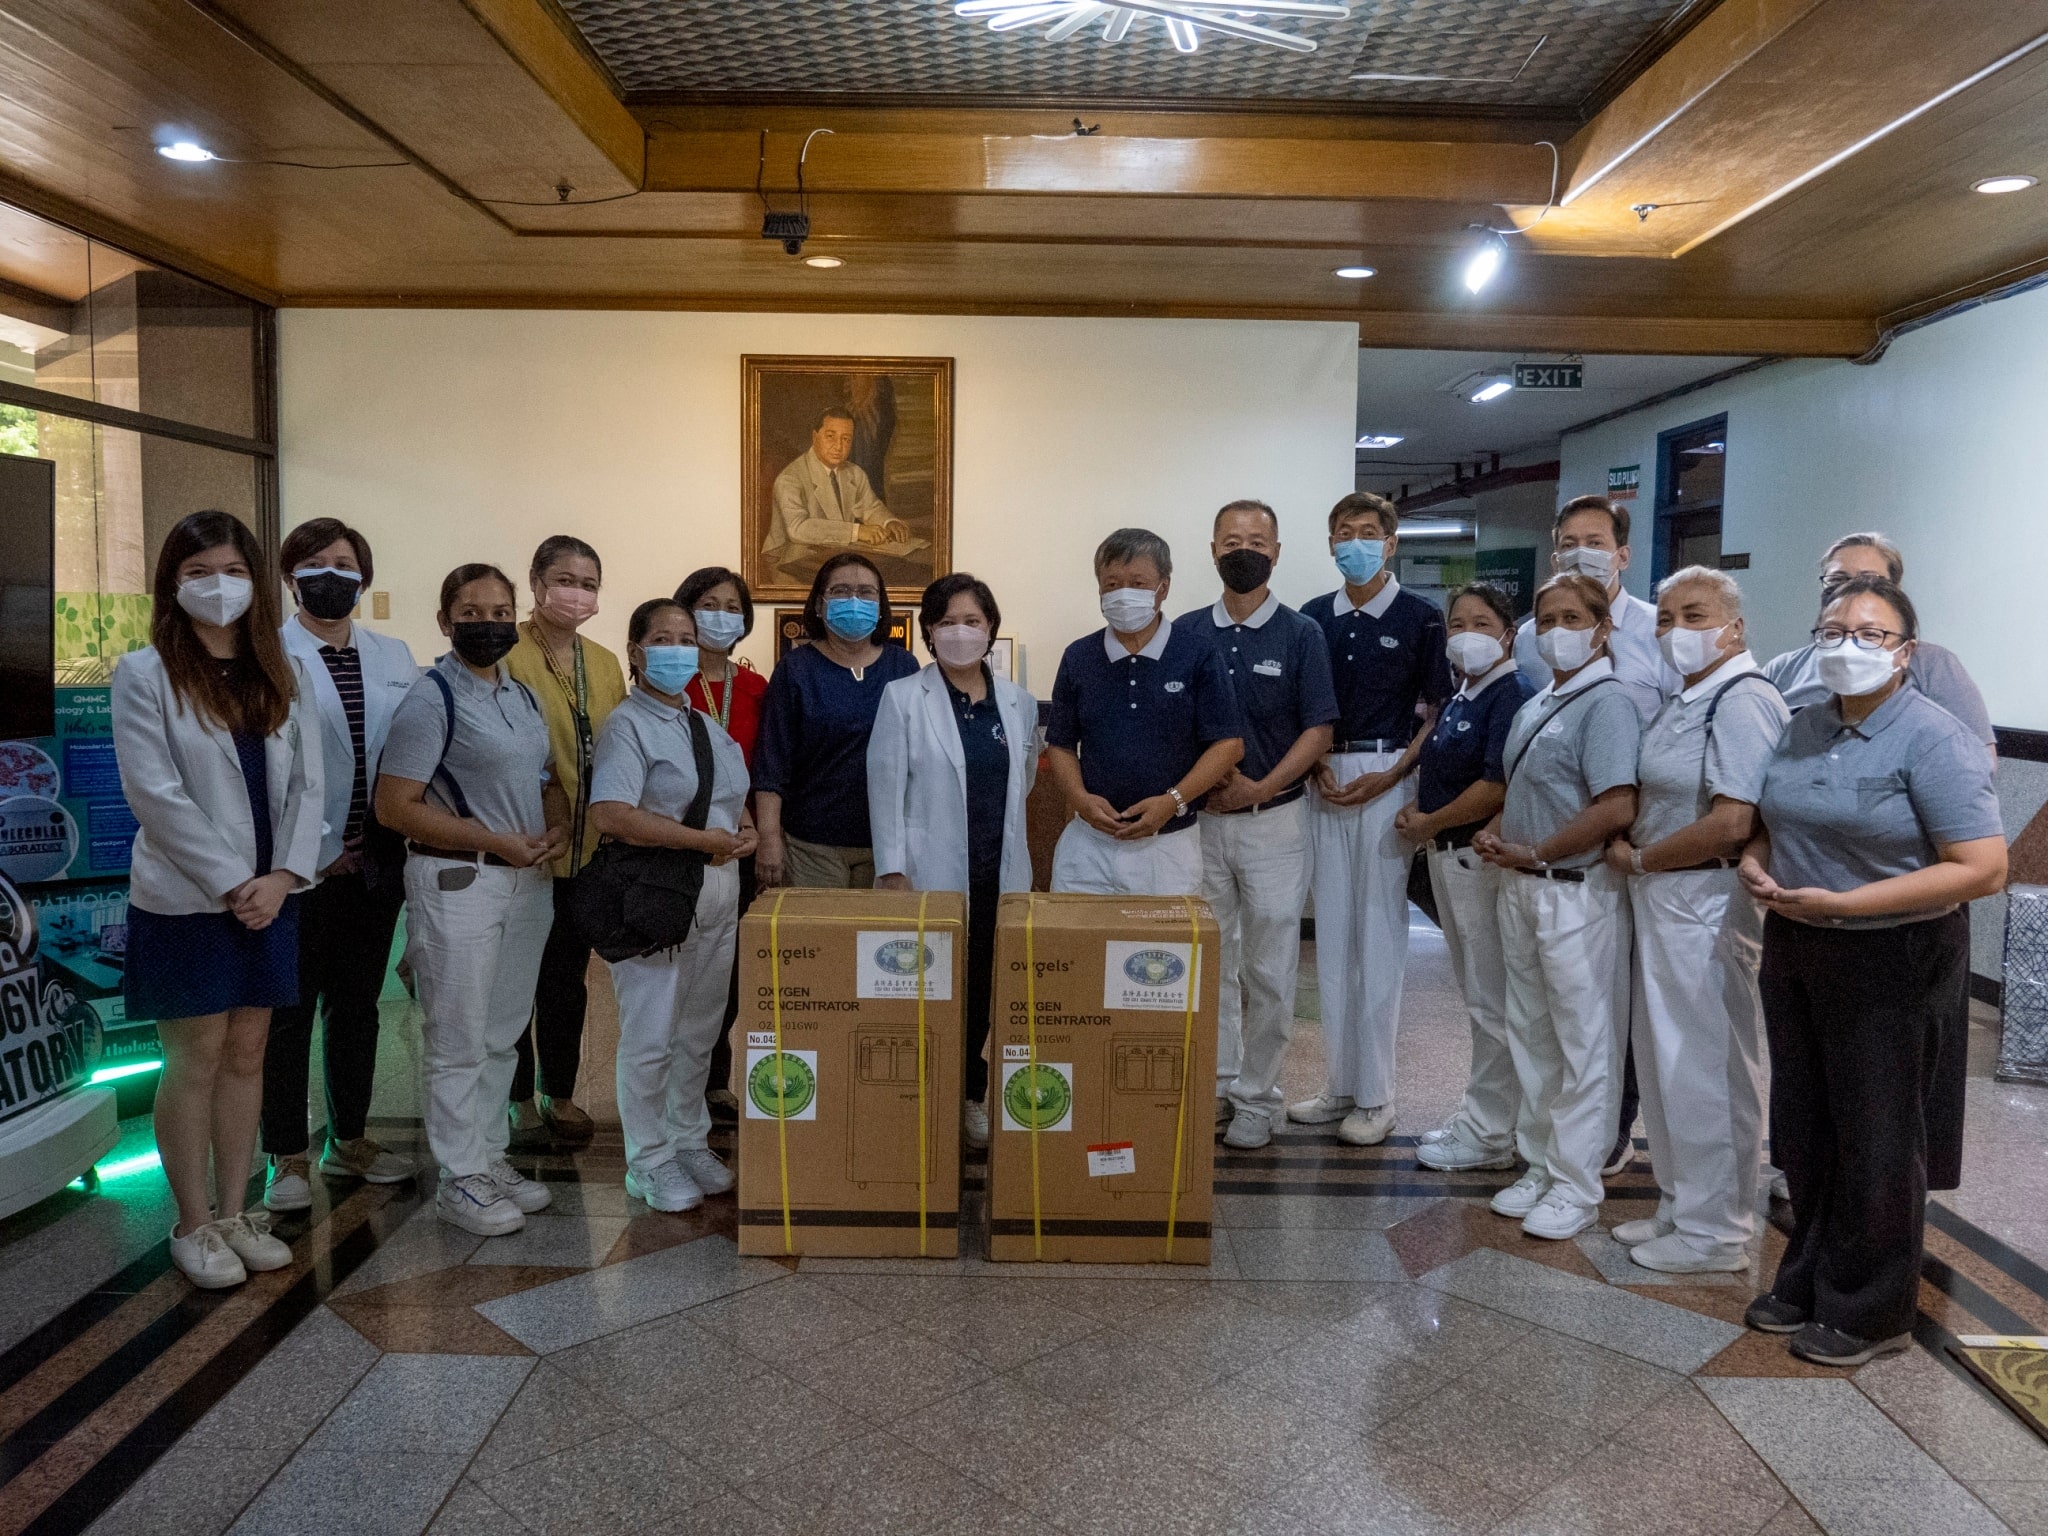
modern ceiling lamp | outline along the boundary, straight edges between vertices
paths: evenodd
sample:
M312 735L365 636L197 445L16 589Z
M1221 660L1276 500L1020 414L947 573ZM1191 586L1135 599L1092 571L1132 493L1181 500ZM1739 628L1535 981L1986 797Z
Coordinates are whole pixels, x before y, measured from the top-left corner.
M1476 294L1483 290L1498 273L1506 258L1506 244L1500 233L1489 230L1467 258L1463 272L1463 281L1469 292Z
M1353 6L1343 0L1266 0L1248 5L1232 0L1125 0L1121 3L1091 0L962 0L954 8L957 16L986 19L990 31L1005 32L1045 25L1044 39L1064 42L1100 21L1102 41L1114 43L1125 39L1139 20L1158 20L1177 51L1188 55L1198 51L1204 31L1305 54L1317 51L1317 41L1261 24L1256 20L1348 19Z
M1983 178L1973 183L1971 189L1981 194L2000 195L2026 190L2037 185L2037 178L2024 174L2001 174Z

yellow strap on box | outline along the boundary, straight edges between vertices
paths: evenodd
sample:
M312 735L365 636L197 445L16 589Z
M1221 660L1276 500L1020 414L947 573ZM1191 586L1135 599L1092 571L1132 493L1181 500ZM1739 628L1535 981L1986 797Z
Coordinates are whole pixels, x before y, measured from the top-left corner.
M772 1007L776 1064L778 1145L780 1162L780 1193L785 1254L793 1253L793 1241L786 1134L786 1066L783 1055L782 1004L779 970L780 957L779 924L783 903L787 893L786 889L778 891L770 916L771 939L770 944Z
M1036 894L1027 894L1027 912L1025 928L1027 984L1028 1090L1035 1097L1039 1086L1036 1034L1035 902ZM1029 1125L1031 1165L1032 1216L1035 1260L1042 1260L1042 1215L1039 1134L1037 1107L1034 1101Z
M927 1212L928 1198L926 989L926 913L930 893L920 893L917 934L918 989L917 998L918 1147L919 1247L920 1256L928 1256Z
M1175 1237L1179 1188L1186 1135L1188 1085L1191 1063L1191 1050L1196 994L1200 972L1199 941L1199 915L1192 899L1187 899L1187 908L1190 919L1191 944L1184 1024L1182 1068L1182 1082L1177 1115L1177 1125L1165 1242L1165 1260L1171 1262Z

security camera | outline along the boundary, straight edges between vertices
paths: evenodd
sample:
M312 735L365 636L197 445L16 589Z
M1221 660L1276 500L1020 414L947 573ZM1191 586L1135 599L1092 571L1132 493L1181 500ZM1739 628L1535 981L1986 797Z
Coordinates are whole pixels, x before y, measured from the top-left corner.
M796 237L789 237L782 240L782 246L785 253L792 257L801 255L804 247L804 240Z
M799 212L783 212L769 211L764 214L762 232L763 238L779 240L785 253L791 256L799 256L810 233L810 221L807 214Z

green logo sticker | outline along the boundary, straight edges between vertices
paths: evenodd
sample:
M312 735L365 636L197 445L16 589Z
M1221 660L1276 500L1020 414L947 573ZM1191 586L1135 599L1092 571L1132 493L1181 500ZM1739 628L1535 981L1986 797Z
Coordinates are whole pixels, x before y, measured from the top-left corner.
M749 1070L747 1081L749 1098L761 1118L799 1119L814 1101L817 1087L816 1074L811 1065L796 1054L769 1052L762 1055Z
M1026 1130L1046 1130L1058 1127L1069 1115L1074 1100L1070 1080L1055 1066L1040 1062L1035 1068L1028 1063L1018 1067L1008 1076L1003 1089L1003 1103L1008 1118L1018 1128Z

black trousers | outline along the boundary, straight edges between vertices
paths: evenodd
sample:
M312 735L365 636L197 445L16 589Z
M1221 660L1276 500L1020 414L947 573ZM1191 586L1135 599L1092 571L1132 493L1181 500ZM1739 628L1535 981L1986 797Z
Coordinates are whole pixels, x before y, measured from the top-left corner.
M1766 918L1760 984L1772 1062L1771 1133L1773 1160L1788 1178L1794 1229L1771 1290L1778 1299L1809 1311L1816 1322L1865 1339L1886 1339L1911 1330L1915 1320L1928 1175L1928 1108L1949 1033L1956 1025L1955 996L1968 983L1968 927L1963 912L1884 930L1814 928L1771 914Z
M970 1101L985 1102L990 1072L983 1053L990 1030L997 917L1000 898L999 877L993 876L984 881L970 881L968 937L966 964L964 1095Z
M723 1027L712 1052L706 1083L708 1092L728 1088L731 1066L730 1032L738 1016L739 996L738 948L736 944L734 954ZM754 858L748 855L739 862L740 887L737 912L743 917L751 906L758 892Z
M551 1097L574 1099L580 1066L581 1048L588 1001L587 974L592 952L569 919L568 878L556 878L554 884L554 921L544 948L537 984L532 1025L517 1041L517 1063L510 1093L513 1103L534 1097L536 1086Z
M378 1000L389 963L395 925L404 898L395 879L374 891L358 873L329 877L299 898L299 1004L273 1012L264 1058L261 1136L263 1151L276 1157L309 1150L307 1117L311 1042L316 1005L321 1008L327 1127L332 1140L351 1140L364 1136L374 1077L379 1024Z

